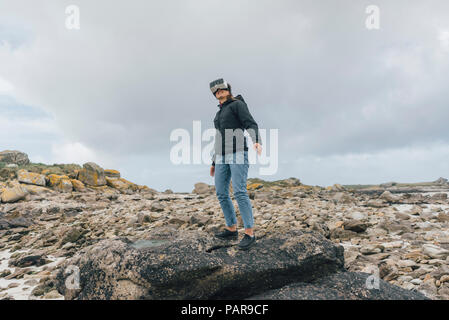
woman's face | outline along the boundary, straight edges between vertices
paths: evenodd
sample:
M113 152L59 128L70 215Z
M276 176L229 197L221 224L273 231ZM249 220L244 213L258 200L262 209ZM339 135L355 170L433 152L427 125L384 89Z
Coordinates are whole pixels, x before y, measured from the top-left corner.
M229 91L228 90L220 89L215 93L215 95L218 100L224 98L229 95Z

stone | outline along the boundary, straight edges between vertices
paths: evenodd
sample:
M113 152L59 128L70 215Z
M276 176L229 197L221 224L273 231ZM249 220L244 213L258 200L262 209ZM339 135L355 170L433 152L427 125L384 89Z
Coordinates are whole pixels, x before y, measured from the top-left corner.
M40 174L32 172L28 172L27 170L22 169L17 171L17 178L19 182L29 184L41 186L46 186L46 182L45 175Z
M384 191L379 197L379 199L384 200L390 203L395 203L399 201L400 199L401 198L397 196L392 194L390 191Z
M411 214L412 215L420 215L423 211L423 209L419 206L415 205L410 209L409 209L407 213Z
M350 230L346 230L339 228L335 228L330 230L330 239L337 239L344 240L348 240L352 238L357 237L358 234L355 232Z
M28 193L19 185L16 185L16 186L8 188L4 188L2 192L1 193L1 202L8 203L12 203L25 199Z
M205 194L213 192L214 190L213 186L211 186L205 183L199 182L194 184L194 189L192 192L192 193L199 194Z
M432 258L437 259L446 259L449 255L449 250L444 249L438 246L430 244L424 244L422 247L422 249L423 253Z
M73 186L71 180L68 178L61 178L58 183L54 188L54 190L61 192L72 192L73 188Z
M366 223L364 223L358 220L351 220L344 222L344 224L343 225L345 230L348 230L353 231L359 233L363 232L368 228L368 224Z
M106 177L106 184L111 187L122 191L127 190L136 191L137 189L137 185L123 178L114 178Z
M84 164L83 165L83 169L80 170L78 174L78 179L86 185L93 186L103 186L107 184L105 176L104 169L100 167L100 166L93 162L88 162Z
M104 172L106 177L113 178L120 178L121 176L120 172L116 170L110 169L105 169Z
M355 200L352 196L347 193L343 192L339 192L335 194L331 199L334 203L349 204L355 202Z
M44 295L43 299L51 300L58 299L63 299L64 297L56 290L52 290Z
M18 267L23 268L33 266L41 266L47 264L48 262L43 255L30 255L21 258L13 259L9 261L9 266Z
M56 275L57 289L68 299L243 299L271 289L278 288L293 282L306 282L344 270L343 248L334 244L320 235L298 230L292 230L259 239L250 252L231 247L224 242L207 233L195 231L191 232L184 230L180 232L175 230L164 233L153 233L153 241L149 240L147 245L138 249L133 247L131 243L119 239L102 241L90 247L85 248L64 263ZM80 271L80 289L66 289L65 282L67 276L64 272L65 267L71 265L78 266Z
M16 150L5 150L0 152L0 162L8 163L9 164L26 165L30 163L30 161L27 154Z
M428 300L428 298L420 293L411 291L392 285L380 278L377 283L371 274L358 272L339 272L337 273L323 277L308 283L295 283L257 295L248 298L248 300L344 300Z
M82 192L86 190L85 184L80 181L76 179L70 179L70 181L74 190L78 192Z
M388 206L388 204L382 199L370 199L372 200L368 200L365 205L368 207L380 208Z

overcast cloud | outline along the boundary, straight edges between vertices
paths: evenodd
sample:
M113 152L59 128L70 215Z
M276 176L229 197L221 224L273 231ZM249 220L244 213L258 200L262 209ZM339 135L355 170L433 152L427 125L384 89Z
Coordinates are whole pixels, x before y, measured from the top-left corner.
M129 180L160 190L191 191L194 183L201 181L213 184L208 165L174 165L170 163L170 132L178 127L192 131L192 120L202 120L202 130L212 127L218 104L207 87L210 81L222 76L232 84L234 95L242 94L261 129L279 129L279 169L275 176L259 176L258 165L251 165L249 176L272 180L295 176L305 183L315 185L379 183L389 181L429 181L448 176L449 136L447 121L449 117L449 3L444 0L423 1L375 0L371 1L229 0L119 1L3 0L0 4L0 149L18 149L27 153L34 162L81 163L94 161L106 168L116 168ZM65 8L72 4L79 5L81 29L77 31L65 28ZM380 30L368 30L365 26L367 5L377 5L380 9ZM270 141L264 141L264 147L269 149Z

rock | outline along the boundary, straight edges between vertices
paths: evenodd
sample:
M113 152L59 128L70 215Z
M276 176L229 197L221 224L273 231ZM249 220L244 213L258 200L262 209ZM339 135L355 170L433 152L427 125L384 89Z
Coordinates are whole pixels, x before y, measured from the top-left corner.
M27 154L16 150L7 150L0 152L0 162L9 163L20 165L26 165L30 163L30 161Z
M429 244L424 244L422 247L422 252L432 258L437 259L447 259L445 258L449 256L449 250L444 249L435 245Z
M29 255L31 256L26 256L21 258L13 259L9 261L9 266L18 267L23 268L33 266L41 266L47 264L48 262L44 257L43 255Z
M363 232L368 228L368 224L366 223L364 223L358 220L351 220L344 222L344 224L343 225L345 230L348 230L353 231L359 233Z
M17 175L18 181L23 183L41 186L46 186L46 182L45 175L40 174L32 172L29 172L23 169L17 171Z
M121 176L120 172L116 170L109 169L105 169L104 172L106 177L113 178L120 178Z
M62 178L69 179L69 177L65 175L50 174L48 175L47 176L47 182L48 186L53 187L57 186L59 182Z
M282 183L287 185L288 186L300 186L301 184L300 180L299 179L294 177L290 177L290 178L282 180Z
M253 184L249 184L247 185L247 189L248 191L257 190L263 188L263 184L259 183L251 183Z
M441 177L433 182L436 184L441 185L448 185L449 183L448 184L448 179L446 179Z
M70 192L73 190L73 186L71 180L68 178L61 178L57 184L54 188L54 190L61 192Z
M194 184L194 189L192 192L192 193L199 194L205 194L214 192L214 186L211 186L205 183L199 182Z
M395 203L399 201L400 199L400 197L394 195L389 191L385 191L380 195L379 199L380 199L384 200L390 203Z
M397 218L401 220L408 220L410 219L410 215L406 213L400 212L401 211L397 212L394 213Z
M155 212L159 212L164 211L165 208L164 205L159 202L153 202L150 207L150 210Z
M423 210L420 206L415 205L410 209L409 209L407 213L413 215L418 215L422 214Z
M40 186L35 185L31 185L21 184L22 189L25 190L26 190L26 192L32 195L42 195L54 193L54 191L48 188Z
M79 180L85 184L91 186L101 186L106 185L106 181L105 176L104 169L102 168L98 165L92 162L88 162L88 163L83 164L83 169L80 170L78 174L78 180Z
M136 191L137 189L137 185L123 178L115 178L105 177L107 185L111 187L122 191L129 190Z
M386 182L388 183L383 183L379 185L380 187L385 188L389 188L394 186L398 183L396 182Z
M347 193L343 192L338 192L333 196L331 200L335 203L344 204L349 204L355 202L355 200L352 196Z
M18 184L16 186L8 188L3 189L1 193L1 202L8 203L12 203L21 200L25 199L28 193Z
M293 282L309 281L344 270L343 248L334 244L319 235L298 230L291 230L284 233L259 239L250 252L241 251L207 233L202 232L170 231L164 235L160 233L146 247L134 248L132 244L120 239L104 240L93 246L86 248L64 263L56 277L58 291L64 294L65 299L240 299L249 297L271 289L278 288ZM67 277L64 273L65 268L70 265L78 266L80 273L80 289L67 289L65 282Z
M357 272L339 272L337 273L323 277L309 283L295 283L257 295L247 298L250 300L257 300L261 299L266 300L428 300L425 296L417 292L412 292L390 284L382 279L376 281L372 274Z
M410 222L406 221L386 220L385 218L385 220L379 223L378 222L378 227L384 229L393 234L398 234L398 235L406 233L410 233L413 231Z
M76 179L70 179L70 181L72 184L73 189L78 192L82 192L86 189L84 184L80 181Z
M370 244L372 245L367 245L361 248L360 251L362 254L367 255L377 254L382 252L383 251L383 247L378 245L376 245Z
M440 201L445 201L449 198L448 197L447 193L437 193L431 196L432 201L433 200Z
M333 240L337 239L344 240L348 240L352 238L357 237L357 233L349 230L345 230L340 228L335 228L330 230L330 239L334 239Z
M0 218L0 230L18 228L22 228L22 227L26 228L32 225L33 221L29 219L22 217L17 217L19 218L8 219Z
M77 227L74 228L69 230L62 239L61 241L61 245L63 245L67 243L75 243L81 239L85 233L85 231L80 228L75 228Z
M380 208L388 206L388 204L382 199L372 199L366 202L366 206L369 207Z
M59 293L57 290L53 290L44 295L43 299L53 300L54 299L63 299L64 297L60 294Z

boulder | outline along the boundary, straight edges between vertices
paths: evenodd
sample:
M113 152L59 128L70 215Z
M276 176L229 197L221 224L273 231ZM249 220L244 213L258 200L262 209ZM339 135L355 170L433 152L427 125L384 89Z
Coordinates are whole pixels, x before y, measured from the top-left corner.
M332 197L332 201L336 204L347 204L354 203L355 201L354 197L353 197L347 193L343 192L338 192Z
M268 300L428 300L428 298L420 293L411 291L392 285L381 279L375 279L374 276L368 273L356 272L340 272L323 277L309 283L296 283L285 286L279 289L275 289L249 298L251 300L257 300L261 299Z
M448 185L448 179L440 177L441 178L439 178L433 182L436 184L439 185Z
M368 227L368 224L360 221L358 220L351 220L344 222L344 224L343 225L345 230L349 230L358 233L364 232Z
M434 259L447 259L445 258L449 256L449 250L447 250L438 246L431 244L424 244L422 247L422 249L423 253Z
M48 182L48 186L52 187L56 187L59 183L61 179L69 179L69 177L65 175L49 174L47 177Z
M111 187L122 191L129 190L135 191L138 190L137 185L123 178L115 178L105 177L107 185Z
M206 232L178 231L171 229L157 231L153 230L150 238L133 243L125 239L117 239L103 240L96 244L85 248L63 263L56 276L57 288L67 299L243 299L296 282L309 282L344 270L343 247L335 244L316 233L294 230L259 239L249 251L240 251L234 245L218 239ZM72 272L66 272L66 268L74 266L79 268L79 288L69 289L65 283Z
M1 202L7 203L11 203L16 202L20 200L25 199L26 195L28 194L26 190L25 190L17 183L15 186L11 187L3 188L1 192Z
M30 161L27 154L16 150L6 150L0 152L0 162L8 163L9 164L26 165L30 163Z
M58 183L54 188L56 191L63 192L70 192L73 190L73 186L71 180L68 178L64 178L61 178Z
M400 199L400 197L392 194L390 191L384 191L379 197L379 199L384 200L390 203L395 203L399 201Z
M192 193L199 194L205 194L214 192L215 187L207 184L205 183L199 182L194 184L194 189L192 192Z
M19 182L29 184L41 186L46 186L46 182L45 175L40 174L32 172L28 172L27 170L22 169L17 171L17 178Z
M78 180L79 180L85 184L91 186L102 186L106 185L105 173L103 168L102 168L98 165L92 162L88 162L88 163L83 164L83 169L80 170L78 174Z
M16 228L26 228L32 225L33 221L29 219L23 217L20 217L11 219L0 218L0 230L4 230Z
M121 176L120 172L116 170L110 169L105 169L104 172L106 177L115 178L120 178Z
M74 190L80 192L85 191L85 189L86 189L84 184L80 181L76 179L70 179L72 185Z

